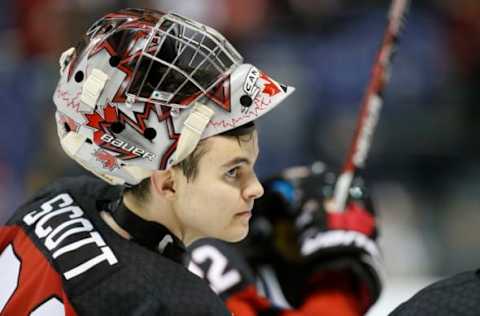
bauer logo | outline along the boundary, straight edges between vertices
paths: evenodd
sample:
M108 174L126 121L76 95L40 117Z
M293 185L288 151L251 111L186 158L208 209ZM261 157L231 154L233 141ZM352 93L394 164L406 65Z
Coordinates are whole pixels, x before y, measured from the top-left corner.
M243 90L253 99L255 99L260 90L257 86L257 82L260 77L260 72L257 68L253 67L252 67L247 74L243 87Z
M140 157L145 158L151 161L153 161L157 156L154 154L137 147L126 142L115 138L110 135L104 133L101 137L102 140L116 147L132 153Z

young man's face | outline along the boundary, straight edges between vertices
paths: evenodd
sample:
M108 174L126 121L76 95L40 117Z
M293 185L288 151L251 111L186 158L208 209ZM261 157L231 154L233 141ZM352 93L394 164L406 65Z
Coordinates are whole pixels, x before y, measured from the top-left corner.
M189 180L182 174L178 178L175 189L177 197L175 205L176 213L184 229L183 234L186 238L185 242L189 244L192 240L204 237L212 237L232 242L242 240L247 234L254 200L263 194L263 188L257 178L253 168L259 153L256 130L252 135L241 137L240 141L235 137L213 136L204 141L207 151L200 159L196 176Z

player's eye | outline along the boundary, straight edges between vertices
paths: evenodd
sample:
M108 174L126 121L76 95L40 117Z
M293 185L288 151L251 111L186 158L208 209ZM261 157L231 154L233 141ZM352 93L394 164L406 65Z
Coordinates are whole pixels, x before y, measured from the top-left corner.
M235 167L231 169L226 172L225 174L227 178L237 178L239 170L239 167Z

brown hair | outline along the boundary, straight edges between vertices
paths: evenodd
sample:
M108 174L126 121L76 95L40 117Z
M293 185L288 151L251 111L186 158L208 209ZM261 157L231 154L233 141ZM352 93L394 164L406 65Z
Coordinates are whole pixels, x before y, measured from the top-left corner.
M208 143L200 142L193 152L186 158L173 168L180 168L187 179L187 181L194 180L198 173L198 165L200 160L208 150ZM236 138L238 142L247 142L251 140L254 129L255 131L255 126L253 122L250 122L243 125L219 134L219 136L232 137ZM149 197L150 185L150 178L146 178L136 185L134 186L125 188L125 193L130 193L136 197L141 202L147 201Z

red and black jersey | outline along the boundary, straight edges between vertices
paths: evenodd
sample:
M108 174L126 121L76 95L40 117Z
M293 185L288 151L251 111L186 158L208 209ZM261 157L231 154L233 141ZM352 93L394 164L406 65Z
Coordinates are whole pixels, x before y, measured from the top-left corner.
M349 316L358 316L363 314L360 299L352 289L352 281L349 274L341 271L330 271L323 275L317 275L316 286L312 288L308 283L309 278L292 265L285 265L285 269L278 270L282 265L277 263L280 258L271 258L271 265L247 260L242 247L213 239L205 239L194 242L189 248L191 259L189 268L192 272L205 279L213 290L222 298L234 316L330 316L334 315Z
M82 177L62 180L45 189L18 209L6 225L0 228L0 306L0 316L32 315L36 316L117 315L231 315L218 297L202 280L187 270L178 260L158 253L118 235L100 218L99 213L107 202L120 198L121 188L109 186L94 178Z

